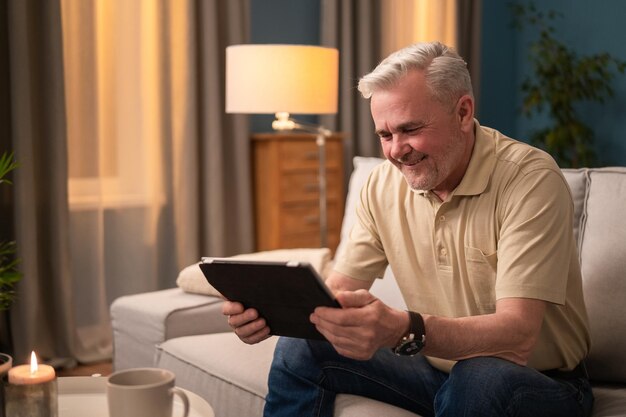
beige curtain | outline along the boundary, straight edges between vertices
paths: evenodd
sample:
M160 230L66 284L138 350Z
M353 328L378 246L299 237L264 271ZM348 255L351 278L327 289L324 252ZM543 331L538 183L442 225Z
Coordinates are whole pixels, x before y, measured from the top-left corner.
M249 0L160 0L52 0L44 2L14 1L9 7L11 57L13 142L21 167L16 173L16 231L24 277L18 289L20 298L11 312L15 351L18 359L34 348L44 358L65 357L87 363L111 357L111 332L107 307L118 296L174 286L178 270L205 255L223 256L253 250L251 194L246 118L224 115L224 50L227 45L247 42Z
M456 23L457 9L457 0L399 0L385 1L381 12L382 30L382 51L384 56L404 47L417 42L428 42L437 40L445 44L457 48L457 27Z

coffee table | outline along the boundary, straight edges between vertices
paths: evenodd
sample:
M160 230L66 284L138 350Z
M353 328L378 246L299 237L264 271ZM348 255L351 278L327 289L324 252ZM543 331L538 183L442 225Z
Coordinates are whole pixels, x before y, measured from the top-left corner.
M57 379L58 387L58 399L59 417L109 417L106 393L106 377L61 377ZM187 390L183 390L187 395L189 399L190 405L189 417L214 417L214 413L210 405L203 399L197 395ZM181 402L176 395L174 398L173 417L177 417L182 416L183 406Z

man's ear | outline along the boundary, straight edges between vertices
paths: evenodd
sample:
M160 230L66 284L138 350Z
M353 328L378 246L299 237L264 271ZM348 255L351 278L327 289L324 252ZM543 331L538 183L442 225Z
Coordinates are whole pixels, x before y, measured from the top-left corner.
M466 132L473 130L474 124L474 99L468 95L463 95L459 100L457 104L457 116L462 130Z

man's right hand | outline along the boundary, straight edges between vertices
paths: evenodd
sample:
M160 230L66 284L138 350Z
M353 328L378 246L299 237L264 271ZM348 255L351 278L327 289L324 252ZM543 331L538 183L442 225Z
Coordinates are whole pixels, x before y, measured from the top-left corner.
M256 344L270 337L270 330L263 318L259 317L258 312L254 309L245 309L241 303L226 300L223 304L222 309L222 313L228 317L228 323L238 337L244 342L248 344Z

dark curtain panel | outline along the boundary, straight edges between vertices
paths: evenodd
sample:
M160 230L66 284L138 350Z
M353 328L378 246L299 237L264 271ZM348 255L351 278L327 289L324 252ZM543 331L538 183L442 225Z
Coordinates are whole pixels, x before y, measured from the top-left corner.
M28 353L34 349L43 357L74 356L73 343L75 336L74 318L71 313L73 295L69 288L69 258L66 137L62 37L60 1L44 1L24 0L8 2L8 40L9 50L11 134L13 146L20 166L15 175L15 227L21 265L24 276L18 288L18 299L11 312L12 326L15 343L15 361L25 363Z
M473 87L476 103L476 113L478 113L478 109L480 102L480 85L481 35L482 5L482 0L457 0L457 23L458 27L457 34L458 38L457 42L459 54L464 58L467 63L470 74L472 78Z
M369 107L369 101L362 98L356 88L359 78L372 70L381 60L380 14L381 0L322 0L321 7L321 45L339 48L340 55L339 108L337 117L323 116L322 123L333 130L344 132L348 135L345 145L345 167L349 173L352 169L352 156L380 156L380 146L375 131Z
M199 142L200 156L199 167L200 183L197 191L200 197L200 206L205 208L199 219L201 227L200 246L203 252L198 255L224 256L253 251L252 194L250 156L250 144L247 117L243 115L225 115L225 48L230 45L248 43L249 5L247 1L231 1L213 0L209 1L198 1L197 26L197 74L199 94L198 98Z
M10 87L10 83L8 63L9 63L8 34L8 7L7 2L0 2L0 155L7 153L11 153L13 149L11 142ZM0 186L0 242L15 241L15 235L13 217L13 211L14 197L13 188L5 184ZM4 311L0 313L0 352L12 354L12 349L9 313ZM14 174L9 174L9 179L13 178Z

